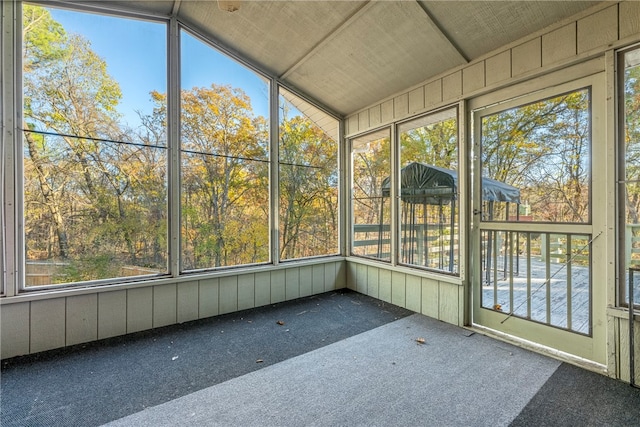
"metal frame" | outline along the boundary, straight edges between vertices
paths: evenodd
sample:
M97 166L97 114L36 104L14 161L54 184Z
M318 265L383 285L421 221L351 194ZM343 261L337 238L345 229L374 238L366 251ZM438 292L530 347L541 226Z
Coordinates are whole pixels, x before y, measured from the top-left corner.
M635 322L634 313L634 282L633 280L634 272L640 272L640 268L629 268L628 271L629 278L628 282L629 302L629 319L628 317L629 325L629 361L630 383L631 386L640 388L640 384L637 383L635 377L635 331L634 326Z
M606 223L601 211L593 208L593 194L606 194L606 190L603 170L592 165L590 175L591 187L589 197L591 202L589 220L585 223L555 223L543 222L537 223L493 222L481 221L479 204L480 194L480 179L473 180L474 214L472 233L473 272L472 323L481 327L485 327L564 352L599 363L606 363L606 330L604 321L606 313L603 307L594 303L605 298L606 269L598 264L599 269L592 268L590 281L591 297L591 325L589 335L578 334L519 318L497 310L483 309L480 305L480 282L482 278L478 276L481 268L479 264L480 243L479 236L481 231L502 231L527 232L535 230L550 233L589 235L593 240L605 232ZM604 88L604 67L601 72L568 79L560 72L549 74L535 86L527 85L516 86L472 99L469 105L473 115L474 152L472 157L477 171L480 154L479 139L480 117L517 106L525 105L579 90L589 88L592 104L590 108L592 141L592 157L605 160L603 153L605 146L593 143L603 135L602 111L605 89ZM605 238L594 241L591 250L594 257L603 252ZM593 283L602 284L594 288ZM503 321L508 315L509 321ZM598 110L594 111L596 105Z

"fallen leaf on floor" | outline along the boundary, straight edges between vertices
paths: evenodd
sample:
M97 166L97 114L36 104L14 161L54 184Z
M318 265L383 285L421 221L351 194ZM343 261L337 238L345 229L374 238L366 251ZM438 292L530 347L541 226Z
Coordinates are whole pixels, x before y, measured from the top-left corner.
M502 307L501 304L495 304L493 307L493 309L498 311L502 311Z
M280 320L279 319L276 323L279 325L281 325L281 326L285 324L284 321Z
M416 342L420 344L425 344L426 342L427 341L423 338L418 338L417 337Z
M262 363L265 362L261 359L258 359L257 358L256 363Z
M173 358L172 356L172 361L174 361L178 359L180 357L178 356L174 356Z

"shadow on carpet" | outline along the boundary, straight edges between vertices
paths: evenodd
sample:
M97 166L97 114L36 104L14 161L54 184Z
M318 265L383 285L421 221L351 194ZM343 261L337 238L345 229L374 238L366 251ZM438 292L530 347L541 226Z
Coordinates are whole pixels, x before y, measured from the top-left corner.
M622 382L569 364L563 363L511 424L511 427L550 426L556 427L567 426L606 426L617 427L640 426L640 390Z

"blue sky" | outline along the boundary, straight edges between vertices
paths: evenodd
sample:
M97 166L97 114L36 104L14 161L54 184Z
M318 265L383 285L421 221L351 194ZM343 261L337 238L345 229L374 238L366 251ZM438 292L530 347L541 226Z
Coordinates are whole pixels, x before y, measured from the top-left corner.
M93 51L106 61L109 73L120 85L123 96L119 110L124 116L124 120L134 128L140 125L136 110L148 115L153 109L149 94L153 89L165 93L167 84L166 71L166 24L146 21L110 17L102 15L74 12L61 9L49 8L53 18L64 26L66 32L81 34L91 42ZM209 86L213 83L227 85L243 89L251 97L254 114L267 116L268 108L268 85L256 74L209 47L202 42L182 31L181 49L183 58L181 74L182 86L189 89L195 86Z

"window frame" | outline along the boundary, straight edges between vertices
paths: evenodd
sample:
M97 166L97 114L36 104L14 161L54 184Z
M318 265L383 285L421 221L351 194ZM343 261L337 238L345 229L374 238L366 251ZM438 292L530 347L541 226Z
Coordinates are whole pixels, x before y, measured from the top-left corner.
M461 218L466 207L466 196L463 192L466 188L466 165L463 152L463 135L464 125L461 121L463 106L459 104L453 104L409 118L395 124L395 143L391 145L396 152L391 155L397 160L394 164L396 171L393 175L395 179L394 187L396 192L393 199L396 206L391 208L396 212L395 216L397 224L391 228L396 232L392 238L397 249L393 258L397 265L417 269L436 274L457 278L461 276L466 252L463 233ZM455 265L458 265L454 271L450 271L403 262L402 245L403 234L402 229L402 207L398 195L402 193L401 183L402 161L402 135L405 131L403 128L416 122L440 115L447 115L451 113L456 125L455 133L456 141L456 162L457 186L455 195L455 227L458 231L458 246ZM443 122L448 119L429 121L429 125ZM414 127L409 130L418 129Z
M393 177L394 165L393 158L395 150L394 137L395 126L387 125L367 132L349 137L348 145L349 155L349 199L348 203L349 215L349 256L352 256L382 262L386 264L392 264L395 258L394 253L395 253L394 222L395 209L393 200L395 196L395 185L391 179L390 194L389 213L390 217L389 224L389 238L390 252L388 260L379 257L356 254L354 251L356 239L355 238L355 228L354 195L354 181L355 177L354 164L354 141L358 139L371 137L386 132L386 136L382 136L370 141L377 141L388 137L389 141L389 166L388 177ZM381 239L379 235L379 243Z
M618 260L617 265L617 271L616 302L618 307L630 308L628 299L634 283L630 280L633 275L629 273L633 271L640 275L640 271L627 265L626 253L632 249L627 247L626 224L626 184L631 181L626 179L626 149L625 145L626 135L625 102L625 54L637 51L640 56L640 42L615 51L616 88L616 104L615 108L616 122L616 176L617 180L616 197L616 206L617 240L616 255ZM633 310L640 310L640 301L633 299Z
M171 277L171 250L170 246L171 236L171 218L169 201L171 189L170 178L166 178L166 225L167 231L166 264L165 271L161 273L114 277L41 285L27 286L26 273L26 255L24 177L24 130L21 125L16 125L16 135L14 144L16 151L16 183L15 187L16 215L15 228L16 240L15 253L16 279L13 287L17 294L65 289L73 289L118 284L126 284L152 280L160 280ZM23 96L25 89L22 56L24 45L22 34L24 10L22 5L26 4L49 9L55 9L75 13L81 13L99 16L105 16L112 19L128 19L164 25L164 38L166 57L165 64L169 64L171 55L170 36L171 19L142 13L128 12L109 8L107 9L85 5L51 4L43 1L17 1L15 27L15 49L16 53L15 72L17 82L16 89L17 94L15 103L16 115L20 123L24 122ZM167 154L165 160L167 175L170 175L170 162L171 142L169 126L165 125L167 142L164 148ZM166 89L168 93L171 83L167 66L165 75ZM83 135L78 135L78 139L86 139ZM109 143L109 139L101 141Z

